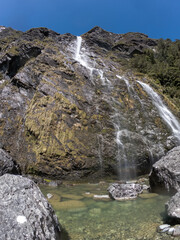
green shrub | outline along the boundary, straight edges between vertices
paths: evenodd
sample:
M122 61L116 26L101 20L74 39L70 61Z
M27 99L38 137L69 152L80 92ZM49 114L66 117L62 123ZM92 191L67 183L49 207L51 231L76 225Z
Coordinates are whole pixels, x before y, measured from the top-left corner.
M179 97L180 90L180 40L177 40L173 42L169 39L164 40L160 39L155 50L156 51L154 51L150 49L145 50L143 54L135 55L130 59L130 67L141 73L147 74L148 75L156 80L160 84L165 88L164 92L176 101L176 102L179 106L177 107L180 107L178 98L179 100L180 96Z

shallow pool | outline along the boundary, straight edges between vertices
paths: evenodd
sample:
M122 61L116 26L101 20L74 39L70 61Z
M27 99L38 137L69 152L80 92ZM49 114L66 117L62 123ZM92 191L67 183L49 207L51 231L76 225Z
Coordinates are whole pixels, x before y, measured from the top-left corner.
M169 197L155 194L146 193L135 200L124 201L102 200L93 199L93 195L98 195L107 194L108 183L100 183L98 184L66 184L59 187L58 188L46 186L41 186L41 189L44 194L50 193L54 195L49 201L55 210L61 224L63 228L64 240L70 239L75 240L129 240L152 239L156 239L156 227L163 223L164 211L164 205L168 198Z

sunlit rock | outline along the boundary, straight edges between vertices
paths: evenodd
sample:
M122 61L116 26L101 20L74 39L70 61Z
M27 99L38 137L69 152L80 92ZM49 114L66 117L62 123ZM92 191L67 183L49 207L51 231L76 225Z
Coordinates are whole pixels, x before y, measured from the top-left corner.
M60 240L61 227L57 218L54 211L41 192L35 183L29 179L19 176L7 174L0 177L0 202L1 206L0 211L0 235L2 240L11 239L45 239Z
M114 199L115 200L125 200L132 199L136 198L139 194L143 192L143 187L139 184L123 184L114 183L108 187L107 191L108 190L110 198Z

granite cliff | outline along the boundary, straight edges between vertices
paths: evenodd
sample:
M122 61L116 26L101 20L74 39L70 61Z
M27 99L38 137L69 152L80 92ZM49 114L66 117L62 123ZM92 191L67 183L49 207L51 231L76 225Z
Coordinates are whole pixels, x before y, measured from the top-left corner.
M142 54L147 48L155 52L158 40L149 39L147 35L139 33L115 34L96 27L79 37L68 34L60 34L45 28L38 28L23 32L0 27L0 100L1 104L0 115L0 147L9 153L20 167L22 173L33 174L56 179L76 179L84 177L98 177L112 175L118 175L122 178L148 173L153 163L175 146L179 144L180 138L179 134L178 109L167 97L162 95L162 88L146 75L135 73L123 66L124 59L127 63L136 54ZM166 105L172 115L164 115L158 107L162 103L162 110ZM155 91L159 94L162 101L154 98ZM148 90L149 84L153 87ZM167 120L168 116L173 121Z

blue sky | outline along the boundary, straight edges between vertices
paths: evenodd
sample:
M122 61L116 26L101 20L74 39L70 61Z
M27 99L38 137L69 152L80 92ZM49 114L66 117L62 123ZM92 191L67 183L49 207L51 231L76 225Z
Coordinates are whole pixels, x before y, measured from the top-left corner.
M169 38L173 40L180 39L180 0L0 0L0 25L9 26L18 30L26 31L27 30L34 27L46 27L51 29L60 33L65 33L69 32L75 35L81 35L97 25L108 31L116 33L137 32L141 32L146 34L153 38Z

